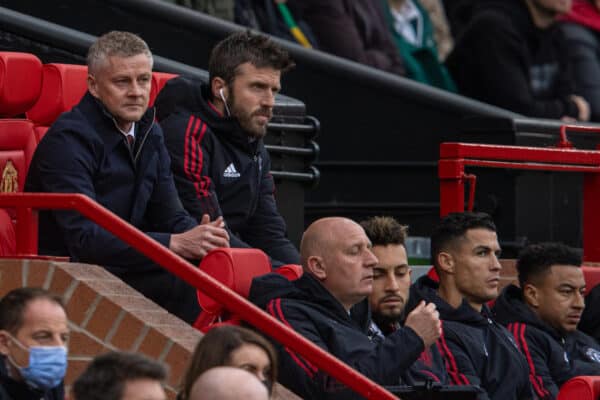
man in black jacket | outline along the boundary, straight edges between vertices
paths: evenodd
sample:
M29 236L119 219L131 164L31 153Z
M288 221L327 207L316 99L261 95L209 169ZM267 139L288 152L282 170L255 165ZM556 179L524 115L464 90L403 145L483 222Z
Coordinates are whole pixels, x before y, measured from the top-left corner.
M513 335L520 349L530 364L530 380L539 399L553 399L557 396L560 386L570 378L580 375L600 375L600 347L594 339L576 329L585 306L584 302L585 282L581 267L581 257L577 251L559 243L532 244L523 250L517 262L520 287L511 285L506 288L496 302L494 309L498 322L506 325Z
M17 288L6 294L0 301L0 400L63 400L64 396L63 380L67 366L67 344L69 336L68 322L64 306L61 299L40 288Z
M172 161L172 169L179 195L187 211L199 220L207 212L212 219L223 216L230 234L232 247L256 247L266 252L272 259L274 264L299 264L298 251L287 238L285 222L277 210L274 195L274 181L270 173L271 161L263 142L273 111L275 96L279 91L281 73L294 66L287 53L265 36L242 31L228 37L214 47L209 60L209 84L202 84L182 78L170 80L157 97L158 119L165 132L165 142Z
M387 336L401 329L405 307L409 299L409 291L411 283L411 270L409 266L405 243L408 227L400 224L393 217L373 217L360 223L372 244L372 251L379 261L373 270L373 289L369 297L374 330L383 336ZM403 380L409 384L422 383L428 380L448 385L449 379L442 358L436 346L430 346L423 351L419 358L403 376Z
M574 82L571 77L562 38L554 25L557 16L570 10L571 0L482 0L474 4L470 22L457 40L453 51L446 62L461 94L531 117L588 121L590 117L589 104L574 92Z
M445 361L448 374L455 385L479 385L488 393L481 398L497 400L520 400L533 398L528 378L529 370L526 360L519 351L509 331L492 319L486 303L497 298L501 266L498 259L500 249L494 223L488 214L467 212L449 214L435 227L431 237L431 251L433 263L439 278L439 284L427 276L420 278L411 288L411 302L426 300L436 303L442 322L442 334L438 342L438 347Z
M401 385L401 377L419 357L423 350L434 344L440 333L440 322L434 305L421 303L407 316L405 327L382 339L370 329L371 323L367 297L371 293L373 282L373 269L378 260L371 251L371 244L363 229L353 221L343 218L325 218L316 221L307 228L301 243L301 255L304 272L302 277L292 282L277 274L270 274L254 279L250 294L250 300L311 341L381 385ZM279 346L279 381L300 396L307 399L334 399L357 398L354 394L301 356Z
M88 91L79 103L70 111L62 114L50 128L37 147L28 172L25 189L30 192L73 193L84 194L180 256L195 260L202 258L210 249L229 246L228 236L221 220L208 221L208 216L202 216L201 225L184 210L178 198L170 169L170 160L164 145L162 131L154 119L154 109L148 109L153 59L147 44L133 33L114 31L99 37L88 51ZM70 256L72 261L99 264L172 313L188 322L194 322L199 312L195 289L163 268L154 263L135 249L76 211L40 212L39 246L41 254Z

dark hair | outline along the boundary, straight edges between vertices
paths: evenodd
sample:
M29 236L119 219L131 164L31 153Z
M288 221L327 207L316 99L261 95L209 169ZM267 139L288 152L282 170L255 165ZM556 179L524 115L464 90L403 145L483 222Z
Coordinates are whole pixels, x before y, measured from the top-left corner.
M387 216L376 216L360 222L360 224L365 231L373 246L380 245L380 246L395 245L404 245L407 236L408 226L406 225L402 225L394 218Z
M517 262L518 279L521 287L544 274L548 272L552 266L559 265L580 266L582 262L582 257L578 251L562 243L541 243L530 245L524 248L519 255Z
M232 352L245 344L253 344L263 349L268 355L271 365L271 372L268 383L271 385L277 380L277 357L274 348L265 338L251 330L236 326L222 326L211 329L201 340L196 347L188 368L186 373L182 381L178 399L183 400L188 400L193 384L200 375L207 370L214 367L228 365L230 361L230 357Z
M441 219L437 226L434 227L431 237L431 254L433 266L437 266L437 257L439 253L445 250L459 238L463 238L468 230L480 228L496 232L496 227L490 215L478 212L465 212L463 213L451 213Z
M267 36L260 34L256 34L249 31L241 31L233 34L227 37L216 45L211 52L209 59L209 83L216 77L220 77L228 84L232 83L240 65L248 62L257 68L262 68L269 67L284 72L288 71L295 65L287 51L273 41Z
M14 335L19 331L23 324L23 315L26 308L31 301L39 299L44 299L57 304L66 311L63 303L61 297L53 294L41 288L24 287L15 289L6 294L0 301L0 329L5 330Z
M126 382L139 379L149 379L158 381L162 383L166 378L166 368L161 364L142 355L133 353L121 352L109 352L93 359L86 369L75 381L73 387L73 392L76 400L120 400L123 394Z

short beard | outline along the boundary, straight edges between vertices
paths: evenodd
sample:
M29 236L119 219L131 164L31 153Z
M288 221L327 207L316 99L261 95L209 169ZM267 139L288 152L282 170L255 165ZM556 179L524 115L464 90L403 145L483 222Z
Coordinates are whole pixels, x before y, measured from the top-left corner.
M389 327L393 325L398 324L403 320L404 312L403 311L397 315L384 315L380 313L372 312L372 318L375 323L384 331Z
M250 137L257 139L261 139L266 135L267 131L267 127L265 124L264 129L258 130L254 128L251 121L252 119L252 114L247 114L244 112L239 112L235 106L235 98L232 90L226 104L231 112L231 116L237 119L238 122L245 132L249 134Z

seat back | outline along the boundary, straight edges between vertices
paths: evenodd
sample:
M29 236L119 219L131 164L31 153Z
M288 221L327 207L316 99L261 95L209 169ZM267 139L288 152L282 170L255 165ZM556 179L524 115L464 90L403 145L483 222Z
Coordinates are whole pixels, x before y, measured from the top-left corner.
M561 386L557 399L558 400L597 400L600 395L600 376L578 376L571 379Z
M220 248L210 252L204 257L199 266L200 269L238 294L244 297L248 297L249 292L252 281L255 277L271 272L271 265L269 259L265 253L257 249ZM224 318L226 311L220 303L214 300L209 296L198 290L197 295L202 312L193 326L200 330L207 331L217 321Z
M586 294L590 292L594 287L600 284L600 267L590 266L582 266L582 268L586 284Z
M7 52L0 52L0 117L11 117L18 116L25 113L36 101L40 93L42 80L42 65L40 60L36 56L27 53Z
M42 83L42 88L38 100L26 114L36 125L36 135L39 142L48 128L58 117L62 113L69 110L79 102L87 90L87 66L83 65L63 64L45 64L42 73L43 78Z
M158 94L169 80L177 76L177 75L169 73L157 72L153 72L152 77L152 83L149 101L149 106L153 106L155 100Z
M290 281L293 281L299 278L303 275L303 269L301 265L295 264L287 264L279 267L273 272L275 272L285 277Z

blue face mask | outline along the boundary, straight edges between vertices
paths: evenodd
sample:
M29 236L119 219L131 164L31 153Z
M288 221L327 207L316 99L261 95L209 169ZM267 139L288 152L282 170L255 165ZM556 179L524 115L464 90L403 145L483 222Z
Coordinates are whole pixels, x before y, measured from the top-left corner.
M67 365L67 349L63 346L34 346L27 348L20 343L17 339L13 337L13 341L22 349L29 352L29 365L26 367L20 367L8 356L8 360L14 367L18 369L25 382L30 386L37 389L44 390L50 389L59 385L65 376Z

